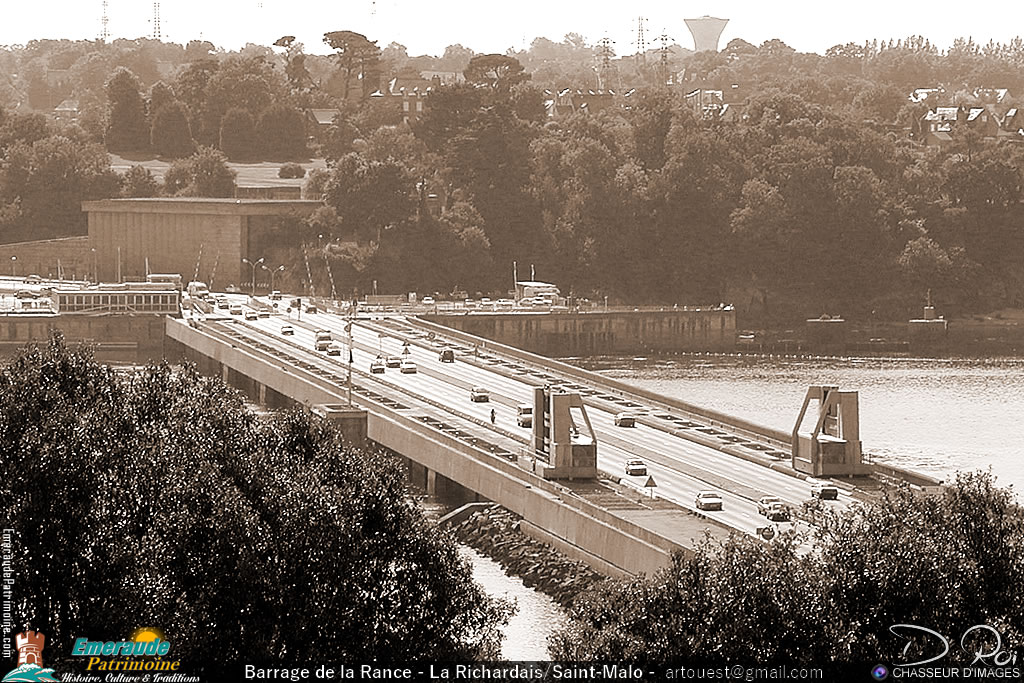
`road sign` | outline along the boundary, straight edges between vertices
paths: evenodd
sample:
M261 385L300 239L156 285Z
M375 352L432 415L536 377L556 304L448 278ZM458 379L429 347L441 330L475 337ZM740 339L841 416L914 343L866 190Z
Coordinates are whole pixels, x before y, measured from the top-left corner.
M652 476L648 476L648 477L644 485L644 487L651 488L658 486Z

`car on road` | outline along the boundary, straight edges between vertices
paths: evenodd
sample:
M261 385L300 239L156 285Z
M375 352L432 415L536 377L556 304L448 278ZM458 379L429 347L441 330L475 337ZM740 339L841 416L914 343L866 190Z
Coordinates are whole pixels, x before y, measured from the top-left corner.
M20 299L31 299L40 297L40 293L36 291L24 290L20 290L15 294L15 298Z
M439 361L444 362L453 363L455 359L454 349L448 348L442 348L439 354Z
M497 300L496 305L499 308L510 309L515 307L515 300L502 298Z
M415 362L410 359L403 359L399 365L399 369L402 374L413 374L417 373L417 367Z
M421 304L428 306L434 305L436 303L434 298L430 296L424 296L421 300Z
M625 473L629 476L641 476L647 474L647 467L645 461L638 459L630 459L625 464Z
M626 412L615 414L614 421L615 426L624 427L635 427L635 414Z
M293 326L289 324L284 324L280 329L280 333L283 335L294 335L295 331Z
M261 318L267 318L271 317L271 315L270 311L266 310L261 310L259 311L258 312L258 317Z
M42 279L39 275L33 274L28 276L24 280L24 284L42 284Z
M387 368L399 368L403 360L401 356L393 355L386 357L385 363Z
M216 308L226 310L230 308L230 302L225 298L221 297L216 300Z
M278 290L273 290L269 298L273 301L279 301L282 299L282 295L280 291Z
M470 396L471 401L476 402L489 402L489 391L485 388L477 386L471 389Z
M340 345L336 343L331 343L327 348L326 353L330 356L341 356L342 349Z
M699 510L723 510L723 501L720 493L713 490L703 490L698 493L695 502L695 507Z
M791 518L790 508L781 502L777 503L773 503L769 506L764 514L768 520L778 522L788 522Z
M760 498L757 504L757 510L760 515L766 515L767 512L770 506L774 504L781 504L782 500L776 496L765 496Z
M308 305L305 312L308 314L314 314L318 313L318 308L314 305Z
M234 315L242 315L243 311L241 304L232 304L229 309L229 314Z
M828 482L808 477L807 480L811 487L810 496L822 500L829 499L833 500L838 499L838 488L834 485Z
M370 372L373 374L382 374L386 372L386 364L382 359L378 358L372 361L370 365Z
M245 320L258 320L258 313L253 310L247 310L244 314Z
M491 298L487 297L482 297L480 300L480 308L490 308L493 306L493 302Z
M522 427L532 427L533 417L533 406L528 404L520 404L517 408L517 424Z

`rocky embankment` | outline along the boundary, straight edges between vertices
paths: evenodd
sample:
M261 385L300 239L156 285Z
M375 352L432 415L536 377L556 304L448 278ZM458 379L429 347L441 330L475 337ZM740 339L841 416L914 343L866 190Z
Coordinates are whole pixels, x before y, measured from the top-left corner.
M499 563L508 574L519 577L527 587L532 587L548 595L564 607L568 607L578 594L605 578L583 562L570 559L545 544L530 537L520 531L518 516L497 505L492 505L482 510L474 513L461 523L454 526L453 530L459 540Z

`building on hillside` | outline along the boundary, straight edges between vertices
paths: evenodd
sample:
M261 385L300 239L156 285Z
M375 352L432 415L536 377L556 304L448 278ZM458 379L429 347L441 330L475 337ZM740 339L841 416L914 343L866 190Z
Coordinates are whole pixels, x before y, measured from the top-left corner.
M79 104L77 100L68 98L64 100L54 108L51 114L52 118L57 122L63 124L74 124L78 122L79 114Z
M328 131L333 124L334 118L341 113L339 109L319 108L305 109L306 130L308 136L315 138L318 142L323 142Z
M946 147L953 141L954 131L960 127L975 131L983 139L997 139L1000 131L1000 120L993 105L968 107L962 105L935 107L924 113L920 127L920 141L926 146Z
M614 104L615 91L597 91L566 88L556 92L548 90L543 91L544 104L548 118L556 119L578 112L594 114Z
M89 245L99 281L118 282L144 279L147 272L180 273L184 280L199 279L213 288L248 282L251 276L243 257L253 262L264 257L277 229L286 218L307 216L321 206L322 202L305 200L214 199L210 198L146 198L142 199L109 199L83 202L82 207L88 214Z
M371 103L375 106L397 110L400 114L403 123L411 125L416 123L429 108L428 100L431 88L423 90L416 88L410 91L401 88L394 92L387 92L377 91L370 96Z
M998 134L998 139L1013 142L1024 142L1024 110L1014 107L1007 111L1000 121L1000 128Z

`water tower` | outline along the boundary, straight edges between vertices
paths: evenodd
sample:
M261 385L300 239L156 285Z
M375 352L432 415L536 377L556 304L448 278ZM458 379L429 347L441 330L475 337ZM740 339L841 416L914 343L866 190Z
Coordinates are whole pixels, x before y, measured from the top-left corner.
M718 43L720 36L729 20L711 17L706 15L700 18L684 20L693 37L696 51L718 51Z

